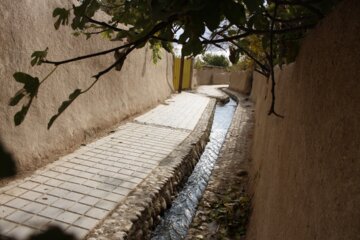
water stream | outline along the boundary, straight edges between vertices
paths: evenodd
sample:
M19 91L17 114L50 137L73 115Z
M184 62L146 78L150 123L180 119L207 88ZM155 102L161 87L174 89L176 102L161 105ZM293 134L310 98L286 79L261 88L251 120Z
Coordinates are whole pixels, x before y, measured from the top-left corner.
M206 187L224 141L236 107L236 102L231 99L228 103L224 105L219 102L216 106L215 113L210 135L210 139L205 148L204 152L184 186L184 187L172 204L171 208L166 211L160 223L156 228L152 236L151 240L177 240L184 239L186 236L196 210L198 203L201 198Z

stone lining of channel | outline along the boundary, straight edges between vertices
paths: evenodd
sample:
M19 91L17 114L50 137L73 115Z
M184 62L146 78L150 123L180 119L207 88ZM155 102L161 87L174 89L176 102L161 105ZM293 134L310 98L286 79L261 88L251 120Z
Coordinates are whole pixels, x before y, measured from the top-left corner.
M178 191L187 178L188 178L200 157L209 139L210 132L215 108L216 100L211 99L194 130L184 141L163 160L160 162L158 167L154 169L146 179L142 182L128 195L126 199L119 204L98 226L87 235L86 239L91 240L97 239L104 240L148 239L152 230L158 222L162 213L170 206L173 197Z

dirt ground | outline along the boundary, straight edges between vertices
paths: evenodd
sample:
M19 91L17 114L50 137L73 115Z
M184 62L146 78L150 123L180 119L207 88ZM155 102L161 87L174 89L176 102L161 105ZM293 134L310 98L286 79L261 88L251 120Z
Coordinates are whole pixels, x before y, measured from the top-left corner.
M227 239L231 240L244 239L247 224L250 211L250 198L247 192L248 174L250 159L251 142L253 131L254 121L253 106L244 95L236 94L239 99L239 103L234 115L232 123L229 130L218 160L199 206L188 233L187 240L198 239Z

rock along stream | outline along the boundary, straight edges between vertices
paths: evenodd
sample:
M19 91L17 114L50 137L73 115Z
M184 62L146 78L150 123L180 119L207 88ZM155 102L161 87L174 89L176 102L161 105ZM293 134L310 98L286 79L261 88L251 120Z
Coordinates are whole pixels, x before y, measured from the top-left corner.
M201 157L184 186L184 187L172 204L170 209L166 211L161 221L155 230L152 236L151 240L177 240L184 239L186 236L196 210L198 203L201 198L206 187L224 141L234 113L237 105L234 100L230 99L230 101L225 104L217 103L209 140Z

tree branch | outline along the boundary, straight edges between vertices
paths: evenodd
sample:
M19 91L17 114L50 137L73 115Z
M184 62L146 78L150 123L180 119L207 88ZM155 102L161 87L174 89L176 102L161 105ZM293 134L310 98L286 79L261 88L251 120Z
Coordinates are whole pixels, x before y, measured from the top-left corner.
M255 33L246 32L238 35L236 35L229 37L224 37L221 39L205 40L201 41L202 44L210 44L226 42L233 40L235 40L249 36Z
M101 26L106 27L113 30L118 32L123 31L125 30L118 28L114 26L101 21L96 20L91 18L87 16L84 17L90 22Z
M274 114L274 115L278 117L282 118L284 117L275 112L275 100L276 102L275 93L275 81L274 66L273 59L274 61L273 50L273 40L274 36L273 32L275 25L275 21L273 20L271 21L270 34L270 53L269 58L270 68L271 84L271 88L272 100L269 112L268 111L268 115ZM277 9L278 9L278 5L276 2L275 5L273 19L276 19Z
M259 66L263 71L263 72L267 73L267 75L269 74L269 70L267 66L264 64L263 64L253 56L250 52L243 48L233 40L230 42L236 46L236 47L242 51L258 65L259 65Z
M132 52L135 48L147 41L150 38L157 32L168 25L169 24L171 24L173 20L166 22L161 22L153 27L154 28L143 37L139 39L132 43L129 44L133 45L127 49L124 54L111 65L109 67L95 75L93 77L97 80L102 76L107 73L112 69L122 62L124 61L128 54ZM97 81L93 82L96 83L96 82Z
M56 66L68 63L86 59L103 55L105 55L114 51L129 47L133 45L133 43L130 43L117 47L103 51L98 52L90 54L77 57L68 59L67 60L59 61L43 60L42 63L51 64L55 65Z
M175 39L167 39L156 36L152 35L154 36L149 37L151 38L162 41L167 42L179 43L179 40L174 38Z

